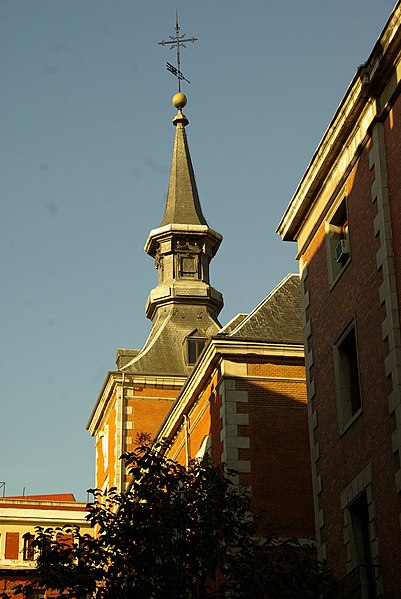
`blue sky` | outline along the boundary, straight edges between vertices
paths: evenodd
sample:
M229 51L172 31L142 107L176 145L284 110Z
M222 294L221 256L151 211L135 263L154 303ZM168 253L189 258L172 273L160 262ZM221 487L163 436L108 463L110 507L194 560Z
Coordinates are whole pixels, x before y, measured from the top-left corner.
M190 122L187 130L203 211L210 225L223 234L224 241L211 266L212 285L224 294L223 324L239 312L249 312L289 272L296 272L295 245L282 242L274 231L358 66L367 59L394 6L394 0L217 0L147 0L1 0L0 5L0 196L1 216L0 377L0 480L6 483L6 495L71 492L82 501L94 481L94 443L85 427L107 371L115 369L115 351L117 347L142 348L151 327L144 314L145 299L157 280L152 260L142 251L149 231L161 223L167 189L174 130L171 100L177 81L165 69L165 62L174 62L175 53L157 43L174 33L176 7L180 15L181 32L199 39L182 51L182 70L191 83L182 86L189 99L185 112Z

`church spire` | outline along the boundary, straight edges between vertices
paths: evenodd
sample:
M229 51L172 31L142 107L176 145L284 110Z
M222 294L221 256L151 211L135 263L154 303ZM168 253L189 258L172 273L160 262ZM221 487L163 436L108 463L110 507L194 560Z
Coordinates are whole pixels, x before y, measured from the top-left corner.
M147 374L161 374L182 376L190 373L199 354L209 338L217 334L221 327L218 320L218 316L223 306L222 294L211 286L209 272L210 262L216 253L223 237L209 226L202 212L186 134L187 118L182 112L188 100L179 87L182 79L189 83L180 70L180 47L185 47L185 43L195 42L196 38L188 38L180 33L177 17L175 37L170 36L170 41L163 41L159 44L177 48L177 68L167 62L167 69L178 78L178 92L173 99L173 104L178 111L172 122L176 128L169 183L164 215L159 227L150 231L144 250L153 257L158 276L157 286L151 290L146 305L146 315L152 322L152 329L144 347L129 360L122 350L118 357L119 368L127 372Z
M209 277L209 264L221 242L223 236L209 227L202 213L185 130L188 120L182 111L187 102L186 96L179 92L173 98L173 104L178 110L173 122L176 128L169 184L164 216L160 226L150 232L145 248L146 252L155 258L155 265L158 271L158 286L151 291L146 308L147 315L154 323L159 307L169 305L180 305L203 306L215 322L223 304L222 295L211 287Z
M173 105L179 110L176 116L173 120L176 129L169 184L164 217L160 226L172 223L193 224L205 225L206 221L202 213L192 164L185 130L188 120L182 111L187 102L186 96L182 93L177 93L173 98Z

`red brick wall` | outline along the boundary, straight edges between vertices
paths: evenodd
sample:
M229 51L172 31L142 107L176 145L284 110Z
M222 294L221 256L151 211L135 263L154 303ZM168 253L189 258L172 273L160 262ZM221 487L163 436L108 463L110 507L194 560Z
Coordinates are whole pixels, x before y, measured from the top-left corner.
M369 170L368 152L366 148L347 181L348 210L351 252L351 261L331 290L328 283L326 250L323 224L305 254L308 264L308 274L305 284L311 298L306 317L311 321L312 333L309 343L313 353L313 365L310 372L316 391L313 407L317 412L317 425L315 440L319 442L320 457L317 463L317 474L322 476L322 490L319 506L324 508L325 525L321 542L327 542L327 557L331 565L337 567L339 574L344 574L346 561L343 532L344 521L340 503L340 493L370 461L373 466L373 490L377 515L376 528L383 564L389 557L395 565L394 556L401 544L399 517L401 502L395 491L394 475L399 466L391 446L391 435L394 430L393 416L389 416L387 396L391 388L384 369L384 361L387 354L387 345L382 339L381 326L385 316L384 307L379 305L379 288L383 275L376 269L376 254L381 242L374 235L373 220L377 213L377 205L371 201L371 187L375 174ZM357 340L363 410L361 415L343 435L339 434L333 362L333 344L354 317L356 324ZM398 198L398 212L401 206ZM401 558L398 565L401 571Z
M248 402L237 404L237 412L249 412L249 426L239 426L239 435L250 437L250 449L241 449L239 459L250 460L252 471L248 474L241 474L241 484L252 485L252 504L255 510L263 513L262 523L266 532L270 529L284 537L296 536L303 538L314 538L314 522L309 443L305 375L304 365L283 359L266 363L252 364L248 365L248 373L252 378L236 380L236 389L248 391Z
M188 447L189 459L193 459L198 452L205 437L211 435L212 439L211 446L211 456L214 463L220 463L222 454L222 445L220 441L221 421L220 416L221 398L215 390L217 386L219 378L219 372L215 371L213 377L207 380L202 390L197 395L197 399L189 410L188 419L189 432L188 439ZM167 455L185 465L186 456L185 445L185 430L182 424Z
M240 473L240 483L252 487L252 505L256 513L263 514L260 533L274 532L284 537L297 536L301 538L314 538L314 524L305 379L305 370L302 360L281 359L249 364L247 377L235 379L235 389L248 392L248 401L236 405L237 413L249 414L249 425L238 425L238 437L250 437L250 449L239 449L239 460L251 460L251 474ZM190 435L189 439L190 457L195 456L205 436L210 434L212 438L211 450L213 462L221 462L223 447L220 438L222 423L220 412L223 397L216 391L221 381L221 372L215 372L213 378L207 380L202 391L197 393L189 413ZM185 458L184 437L184 427L181 426L167 455L184 463Z

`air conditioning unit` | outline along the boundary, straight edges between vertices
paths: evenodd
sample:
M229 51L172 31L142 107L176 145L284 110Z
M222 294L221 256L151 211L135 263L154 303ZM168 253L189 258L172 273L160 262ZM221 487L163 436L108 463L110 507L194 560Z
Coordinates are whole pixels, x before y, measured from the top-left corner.
M335 258L337 263L339 263L343 264L348 258L350 253L349 248L349 244L347 239L341 239L338 243L335 248Z

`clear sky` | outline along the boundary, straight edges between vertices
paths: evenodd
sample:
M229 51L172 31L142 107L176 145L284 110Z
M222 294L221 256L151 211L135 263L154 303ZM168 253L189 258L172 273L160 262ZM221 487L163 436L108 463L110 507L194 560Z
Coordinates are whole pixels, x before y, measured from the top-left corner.
M174 33L176 7L180 15L181 32L199 39L182 50L182 72L191 82L182 86L189 99L185 112L190 122L187 131L203 212L210 226L223 234L224 241L211 266L212 285L224 294L225 307L221 315L222 325L239 312L250 312L288 272L297 272L294 244L281 242L274 231L322 136L359 65L367 59L392 10L396 0L214 0L0 0L0 138L1 272L0 319L0 481L6 481L6 495L71 492L81 501L94 482L94 442L85 428L107 371L115 369L115 348L142 348L151 327L143 310L149 290L156 285L156 270L143 249L149 230L158 226L163 216L174 132L171 99L176 90L176 79L164 69L166 61L174 62L174 52L156 43Z

